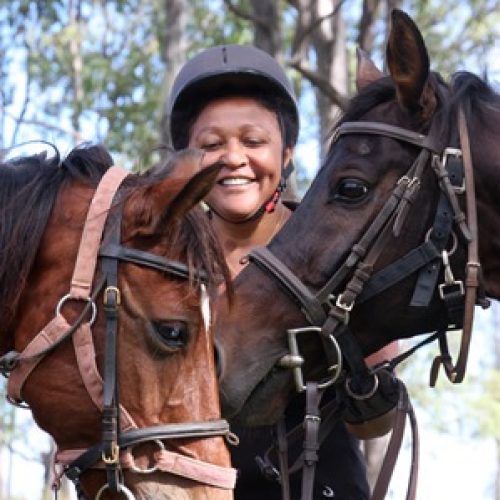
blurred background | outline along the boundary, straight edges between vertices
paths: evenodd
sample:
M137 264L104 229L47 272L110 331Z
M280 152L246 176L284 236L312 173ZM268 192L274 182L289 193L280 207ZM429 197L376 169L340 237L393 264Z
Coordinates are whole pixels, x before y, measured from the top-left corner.
M204 47L222 43L253 44L273 54L286 68L295 86L301 113L301 132L295 158L297 169L290 195L300 197L316 174L331 128L355 91L356 46L362 48L384 70L384 49L390 10L397 6L412 16L422 31L430 54L431 66L447 79L457 70L465 69L484 76L498 89L500 80L500 0L107 0L0 0L0 158L10 154L10 147L29 140L46 140L56 145L63 155L76 145L86 141L105 143L117 163L135 171L150 167L158 158L157 145L169 143L165 102L175 74L186 59ZM429 369L436 347L431 345L412 357L398 372L409 388L421 430L421 460L418 500L500 500L500 310L496 304L488 311L477 315L467 380L458 387L441 380L433 390L428 387ZM51 442L35 427L28 410L17 410L0 398L0 500L33 500L51 498L48 485ZM410 452L407 440L396 471L389 498L404 499ZM73 498L67 485L58 498ZM30 145L30 152L46 149L46 145ZM4 381L0 380L0 391L4 394Z

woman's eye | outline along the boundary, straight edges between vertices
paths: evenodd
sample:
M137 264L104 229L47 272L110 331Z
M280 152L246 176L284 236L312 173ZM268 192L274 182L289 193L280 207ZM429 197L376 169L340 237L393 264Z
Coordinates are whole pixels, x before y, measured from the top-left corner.
M188 332L187 323L180 321L171 321L169 322L152 322L154 331L159 340L169 347L177 349L185 346L188 341Z
M359 179L348 178L340 181L337 185L335 189L330 198L330 199L334 201L349 202L359 202L363 200L368 193L369 189L367 184Z
M259 146L265 142L261 139L257 138L246 138L244 141L246 145L250 146L251 147L255 147Z
M206 143L201 145L201 149L202 149L206 151L213 151L217 149L220 145L220 143L218 142L208 142Z

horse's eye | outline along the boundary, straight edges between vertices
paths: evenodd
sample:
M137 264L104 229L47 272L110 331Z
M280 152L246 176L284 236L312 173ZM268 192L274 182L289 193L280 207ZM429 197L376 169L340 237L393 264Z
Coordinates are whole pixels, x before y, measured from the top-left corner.
M154 331L160 341L164 343L168 347L175 349L183 347L188 343L188 328L186 323L182 321L170 321L168 322L153 322Z
M342 179L337 185L330 198L331 201L338 201L350 203L359 202L363 200L369 191L367 184L359 179L351 178Z

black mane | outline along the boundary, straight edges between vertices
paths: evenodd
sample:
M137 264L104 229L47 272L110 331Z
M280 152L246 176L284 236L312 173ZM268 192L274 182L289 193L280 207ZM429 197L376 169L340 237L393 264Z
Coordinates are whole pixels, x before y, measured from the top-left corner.
M446 84L438 73L431 73L429 80L438 96L438 110L432 119L439 123L437 129L439 134L444 138L448 137L451 124L456 120L458 108L462 106L468 123L472 129L476 125L493 129L497 126L498 120L496 113L500 112L500 95L496 93L487 81L470 72L463 71L453 74L450 84ZM363 88L359 93L352 98L346 111L332 129L332 134L342 122L358 121L373 108L377 106L395 99L396 93L394 84L390 77L385 77ZM330 152L333 144L329 144Z
M477 125L491 129L498 127L498 113L500 113L500 94L496 93L490 84L485 80L470 72L462 71L454 74L451 80L450 86L452 95L450 102L451 113L456 113L456 109L460 105L464 111L467 121L471 123L471 127Z
M104 147L96 145L86 145L72 150L61 163L58 155L49 159L45 153L16 158L0 164L0 322L5 333L13 318L14 312L30 271L55 200L63 184L71 180L77 179L90 185L96 185L104 173L112 164L112 158ZM0 352L2 345L2 339L0 339Z

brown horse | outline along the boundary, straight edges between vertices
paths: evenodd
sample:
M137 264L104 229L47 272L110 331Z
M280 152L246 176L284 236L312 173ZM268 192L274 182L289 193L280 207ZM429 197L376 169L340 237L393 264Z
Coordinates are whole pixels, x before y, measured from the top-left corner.
M210 296L216 293L217 287L227 274L224 259L201 210L194 207L213 184L218 167L200 170L200 154L189 151L169 164L143 175L127 175L111 165L111 159L102 147L75 148L63 162L40 155L15 159L0 166L1 244L0 273L1 317L0 356L0 367L9 374L9 397L15 403L27 403L38 426L53 437L58 449L56 460L88 498L231 499L234 475L224 437L230 437L226 421L221 420L212 341L202 289L205 282ZM85 267L93 258L103 265L89 281L90 295L67 295L70 286L83 286L74 272L76 257ZM109 217L100 248L101 233L87 238L96 221ZM105 178L121 188L108 211L114 189L101 187ZM108 278L104 291L103 276Z
M449 358L445 338L448 325L460 328L471 321L471 315L462 320L464 289L476 290L476 280L482 281L477 259L470 252L477 243L484 278L477 297L486 305L485 295L500 298L499 252L500 198L500 97L482 79L467 72L457 73L449 84L430 70L428 54L420 32L411 19L400 11L394 11L387 49L388 77L380 72L367 58L361 58L357 79L359 91L335 129L329 152L318 174L294 215L267 248L251 254L251 262L234 283L234 306L226 312L222 303L216 330L221 349L221 394L224 414L251 426L276 421L295 389L292 377L283 365L292 366L298 379L321 379L325 372L325 343L334 351L344 339L353 338L362 358L396 339L438 330L443 363L450 378L459 382L465 368L467 340L457 368ZM469 164L472 156L475 189L464 165ZM290 340L299 344L292 349L294 357L287 357ZM477 207L477 232L473 211ZM338 336L336 326L343 325Z

